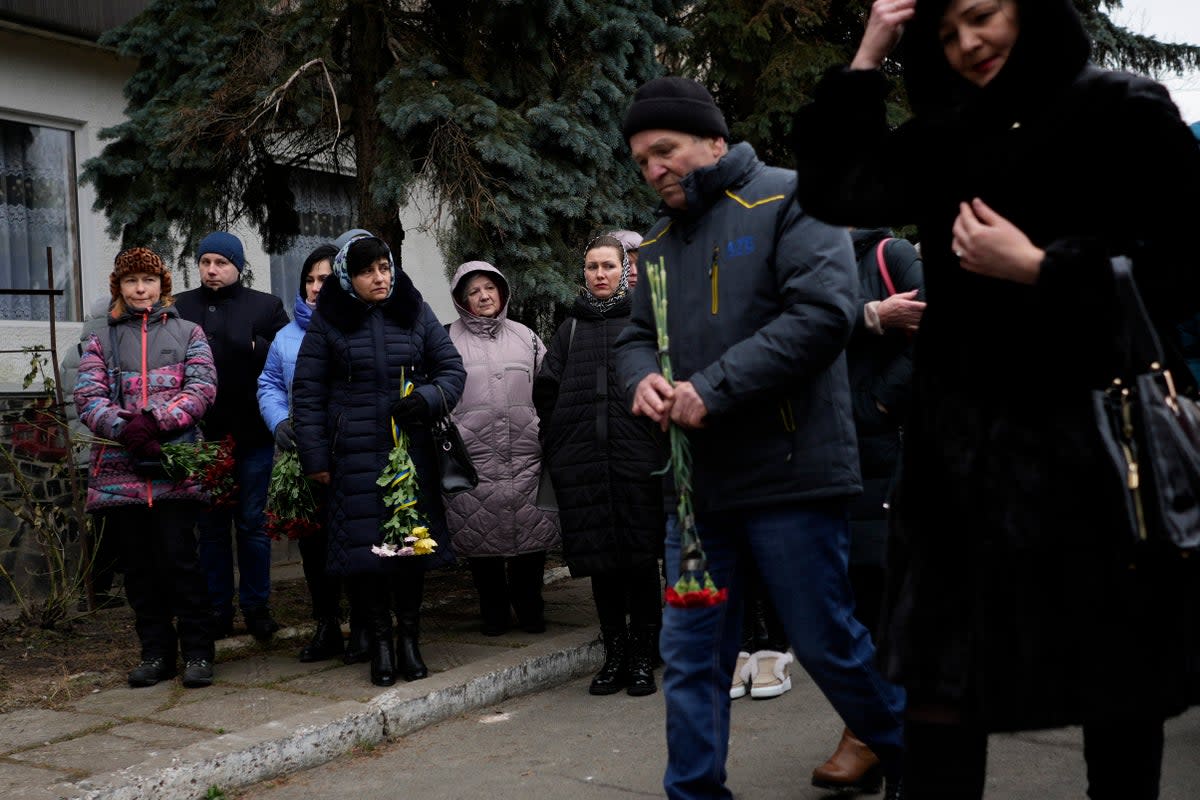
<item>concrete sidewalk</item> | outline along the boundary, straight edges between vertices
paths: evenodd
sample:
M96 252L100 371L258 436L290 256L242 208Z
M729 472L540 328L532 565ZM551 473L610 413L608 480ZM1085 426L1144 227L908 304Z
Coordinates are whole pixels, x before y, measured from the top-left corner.
M432 723L524 693L544 689L597 669L603 658L588 581L565 580L565 568L548 572L545 589L547 632L535 636L518 631L494 638L481 636L473 610L447 607L427 596L422 619L422 652L431 672L428 679L381 689L370 684L367 664L343 665L340 660L305 664L282 654L250 654L244 636L219 642L215 684L208 689L184 690L176 679L149 688L100 690L59 711L35 709L11 712L0 719L0 796L9 800L47 800L63 798L130 800L137 798L188 800L205 797L210 787L228 790L320 764L350 751L408 733ZM288 629L277 634L302 640L306 631Z

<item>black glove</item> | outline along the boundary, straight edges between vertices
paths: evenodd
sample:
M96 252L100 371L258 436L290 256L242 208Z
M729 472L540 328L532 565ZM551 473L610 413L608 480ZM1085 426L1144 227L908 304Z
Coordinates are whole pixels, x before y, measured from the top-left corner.
M429 413L429 406L422 396L414 392L392 404L391 415L397 424L412 424L427 421Z
M116 438L132 453L140 456L153 457L161 452L157 439L159 432L159 427L155 418L148 411L132 415Z
M277 447L284 452L291 452L295 451L297 446L294 432L290 423L287 419L277 425L274 431L274 437Z

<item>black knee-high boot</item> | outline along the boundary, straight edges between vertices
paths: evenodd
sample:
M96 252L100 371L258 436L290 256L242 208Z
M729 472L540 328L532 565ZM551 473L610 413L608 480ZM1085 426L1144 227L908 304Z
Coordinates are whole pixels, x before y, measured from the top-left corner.
M393 579L398 631L397 640L397 669L407 682L428 677L428 670L419 651L420 608L423 595L424 575L424 566L415 562L411 568L403 569Z
M387 583L382 579L372 580L371 628L373 639L370 673L372 683L379 686L392 686L396 681L395 660L391 614L388 601L389 595Z

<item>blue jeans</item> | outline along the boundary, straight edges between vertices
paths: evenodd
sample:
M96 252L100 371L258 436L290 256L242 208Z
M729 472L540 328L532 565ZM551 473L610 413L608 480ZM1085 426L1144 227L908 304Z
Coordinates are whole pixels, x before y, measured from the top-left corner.
M823 502L698 515L697 524L711 574L718 586L729 588L729 602L710 608L665 608L660 646L665 665L663 675L667 728L668 760L663 786L672 800L733 797L725 785L730 718L729 688L740 642L746 569L752 558L775 605L798 660L845 722L883 761L886 774L895 775L902 769L904 690L884 680L874 666L874 646L866 629L853 618L854 601L847 575L849 532L844 503ZM667 573L672 584L679 574L680 538L676 516L668 516L666 546Z
M238 587L239 606L242 610L262 608L267 605L270 587L271 542L265 531L265 508L274 454L274 445L235 449L235 475L238 488L238 499L234 506L212 510L202 514L198 522L200 559L207 581L209 598L214 614L226 620L233 619L232 599L234 590L233 553L230 535L231 524L236 527L237 559L240 579Z

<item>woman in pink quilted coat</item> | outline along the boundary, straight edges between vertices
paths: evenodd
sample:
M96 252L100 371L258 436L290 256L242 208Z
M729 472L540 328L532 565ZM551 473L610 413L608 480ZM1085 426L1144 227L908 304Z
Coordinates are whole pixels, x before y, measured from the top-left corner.
M532 386L546 348L533 330L506 317L510 287L500 271L485 261L462 263L451 284L459 319L449 326L449 335L462 356L467 373L465 390L452 414L480 477L476 489L446 498L447 519L456 553L467 557L479 596L483 634L493 636L505 633L511 625L510 607L514 610L521 629L535 634L545 630L542 589L546 551L559 542L558 513L536 506L542 463L538 417L532 401Z
M136 628L141 646L141 663L127 676L131 687L149 686L176 675L178 650L185 664L183 684L188 687L208 686L213 680L214 645L210 629L205 578L198 560L194 519L208 496L194 480L173 481L161 471L138 470L137 461L161 456L161 442L197 425L214 401L217 392L215 367L205 333L199 326L181 319L172 304L171 276L160 256L140 246L119 253L109 280L113 302L106 328L88 337L80 362L74 397L80 420L97 437L90 454L87 509L103 518L103 537L115 537L124 555L126 596L136 615Z

